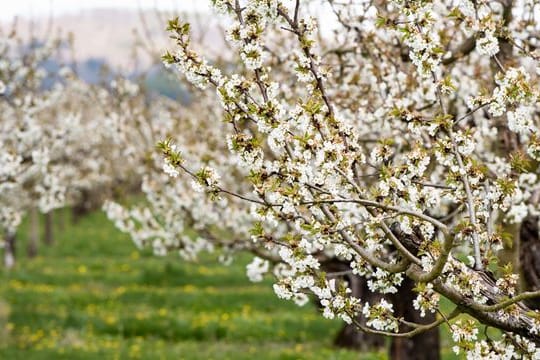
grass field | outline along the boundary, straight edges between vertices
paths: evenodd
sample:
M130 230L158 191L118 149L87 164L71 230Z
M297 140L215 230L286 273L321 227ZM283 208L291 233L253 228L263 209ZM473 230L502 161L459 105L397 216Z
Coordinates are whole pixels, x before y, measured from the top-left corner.
M138 252L128 237L118 232L99 211L73 225L66 221L62 231L57 223L55 227L56 243L51 248L41 245L39 258L25 259L26 225L19 235L19 261L14 271L0 271L0 359L258 359L386 359L385 353L360 353L332 348L332 340L342 323L323 319L312 304L300 309L290 302L277 299L272 290L270 281L257 284L250 283L245 276L246 255L227 268L208 257L196 263L186 263L176 256L158 258L147 252ZM443 352L445 360L454 358L449 349L448 336L443 328Z
M331 348L331 340L342 324L322 319L312 305L299 309L291 303L277 299L272 292L270 281L254 285L246 279L244 268L247 258L239 260L229 267L225 267L208 258L195 264L182 262L179 257L157 258L147 253L139 253L127 237L117 232L101 213L95 213L73 226L67 222L62 232L56 227L56 244L51 247L40 246L40 257L30 260L25 258L25 226L19 235L19 264L10 272L2 270L0 284L0 329L0 359L124 359L128 358L165 359L359 359L359 353ZM362 359L382 359L385 354L363 354Z

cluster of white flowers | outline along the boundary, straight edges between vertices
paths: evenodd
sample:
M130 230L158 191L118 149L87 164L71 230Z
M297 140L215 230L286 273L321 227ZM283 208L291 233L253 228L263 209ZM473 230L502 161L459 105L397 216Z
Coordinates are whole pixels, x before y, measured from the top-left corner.
M504 114L508 105L520 104L525 105L534 103L538 97L538 95L530 85L530 74L522 67L517 68L509 68L500 76L496 79L497 87L494 91L490 102L489 109L490 113L494 116L500 116ZM526 117L525 111L522 107L521 114L517 115L519 117ZM522 127L517 127L517 129L522 130ZM519 126L517 123L515 126Z
M14 178L18 175L21 170L22 157L18 155L11 154L7 152L2 152L0 155L0 178L3 182L9 179Z
M205 191L209 191L211 192L216 190L219 185L220 175L212 168L208 166L203 166L196 175L196 179L192 180L191 184L194 191L201 193Z
M528 135L533 131L537 130L533 123L532 116L532 107L519 106L515 111L507 111L508 121L508 125L509 129L517 133Z
M163 170L166 174L174 178L175 178L179 175L179 171L172 165L170 163L168 159L165 159L164 161Z
M437 31L434 31L434 27L437 13L433 11L433 5L430 3L423 3L412 10L413 7L409 8L405 7L402 12L407 15L403 22L404 26L396 30L397 34L402 36L406 45L410 46L410 51L409 55L412 62L416 67L419 74L425 78L431 77L432 73L436 72L441 60L441 40ZM398 1L396 5L401 6L406 5Z
M378 268L373 274L373 278L368 280L368 285L369 289L373 292L388 293L396 293L398 290L397 286L399 286L404 278L402 273L393 274Z
M516 292L516 288L518 283L519 278L517 274L512 273L505 276L498 279L497 279L496 283L497 287L504 293L509 295L507 296L515 296Z
M500 340L480 340L475 342L465 350L467 360L484 359L502 360L521 359L534 360L540 358L540 351L536 348L535 344L518 335L508 334L504 334Z
M488 56L492 56L496 55L499 51L499 46L497 37L494 35L493 31L489 31L484 33L482 37L476 40L477 42L477 48L480 54L486 55Z
M366 324L372 327L377 330L383 331L398 332L399 324L397 320L393 315L393 305L382 298L380 302L371 306L366 302L362 310L362 313L367 320Z
M39 195L39 207L42 212L46 213L54 209L64 206L66 201L66 197L67 187L61 183L61 179L53 175L48 173L44 177L40 185L36 186L35 190Z
M424 318L427 311L434 313L438 307L440 299L440 295L433 290L433 284L429 283L424 286L420 290L418 295L413 302L413 306L415 309L420 311L420 316Z
M234 3L232 0L213 0L212 3L213 7L217 13L224 14L233 9Z
M466 352L466 356L467 360L485 359L500 360L509 360L514 359L516 354L514 345L511 343L507 343L503 341L498 341L498 340L487 342L486 340L474 341L474 348Z
M450 259L446 263L443 272L448 274L446 278L447 284L453 287L467 297L472 299L479 304L485 304L488 299L485 295L487 286L482 280L482 276L477 273L471 273L466 271L467 265L450 257ZM472 258L473 262L476 259Z
M263 275L268 272L269 268L269 262L258 257L255 257L251 263L247 265L247 275L251 282L259 282L263 280Z
M22 212L17 209L6 207L2 207L0 210L0 223L2 224L2 228L8 232L14 233L20 224L22 220Z
M527 154L537 161L540 161L540 138L538 135L534 134L532 139L529 144L527 148Z
M264 54L262 49L258 44L250 43L244 47L241 53L242 60L243 60L247 68L251 70L256 70L262 67L263 63L263 56Z
M330 299L322 299L321 304L323 307L323 315L325 318L332 319L334 318L335 314L345 322L348 324L352 324L352 319L351 314L346 310L349 309L354 308L359 301L354 298L345 298L341 295L337 295Z
M459 354L462 346L467 347L467 344L471 343L477 340L478 334L478 329L474 321L468 320L466 321L458 320L452 324L450 328L452 333L452 339L457 344L453 347L453 351L457 354Z

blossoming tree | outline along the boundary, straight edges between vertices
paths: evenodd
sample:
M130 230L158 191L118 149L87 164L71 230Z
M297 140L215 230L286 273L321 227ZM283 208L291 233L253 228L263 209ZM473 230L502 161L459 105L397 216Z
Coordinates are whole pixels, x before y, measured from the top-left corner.
M221 65L200 55L192 48L188 24L173 19L168 26L177 48L163 56L165 63L179 70L198 90L194 104L180 113L178 105L159 98L149 107L134 85L120 78L108 87L86 85L67 70L53 89L42 89L42 80L49 75L38 66L56 47L31 48L25 56L13 57L9 36L0 45L0 227L5 233L5 263L13 266L14 233L25 211L38 208L45 212L75 201L83 193L141 179L148 205L127 210L111 202L105 205L110 217L140 245L151 244L159 255L175 249L188 260L201 251L219 248L226 263L234 251L249 251L256 255L247 268L249 279L259 281L272 269L276 296L304 305L312 295L320 305L323 317L338 318L363 332L405 339L448 325L455 343L454 350L471 358L540 358L540 314L536 309L540 295L540 262L535 255L538 244L540 132L538 111L539 5L533 1L333 1L323 2L327 29L319 29L308 0L212 0L213 8L224 16L233 57ZM165 159L148 155L154 140L169 138L159 144ZM500 254L505 246L513 251L512 262ZM440 305L442 296L454 305L450 311ZM400 296L413 288L415 297ZM417 310L414 316L400 305Z
M31 46L24 56L17 50L17 39L14 32L9 36L2 36L1 47L2 59L0 63L0 90L1 126L0 137L0 226L5 236L5 263L7 267L13 266L14 260L15 232L26 209L33 206L39 207L46 212L60 205L65 197L65 189L60 183L57 173L51 168L50 150L60 147L60 129L51 127L49 122L39 119L41 112L47 112L58 96L58 92L53 90L40 92L42 82L48 74L36 65L47 59L58 46L56 42L49 42L42 46Z
M326 8L335 17L333 40L320 32L303 1L249 0L213 0L214 8L229 19L227 38L242 60L240 67L223 72L190 48L189 25L173 19L168 25L178 49L163 56L165 63L176 66L196 87L215 89L223 110L220 148L227 144L230 162L199 158L168 141L161 143L168 173L178 178L170 188L192 181L195 189L215 203L204 207L204 216L230 223L228 208L234 208L239 234L248 222L251 236L243 244L262 253L247 269L255 281L270 268L266 258L277 257L274 289L277 296L303 303L308 292L320 300L325 318L339 317L364 331L396 337L410 337L446 323L452 333L457 353L464 352L471 358L538 358L540 315L523 302L540 296L538 291L520 291L518 270L498 258L508 227L539 215L537 170L540 151L537 108L538 8L534 2L366 1L328 2ZM353 296L349 282L337 281L321 270L321 256L338 257L348 262L352 272L369 280L373 291L383 294L393 293L405 278L414 283L418 295L412 303L421 313L437 313L435 321L423 325L395 315L393 305L383 296L376 302ZM456 306L449 313L440 308L441 295ZM501 336L490 337L488 328L500 329ZM485 328L485 338L479 339L479 327Z
M157 102L155 108L146 106L147 97L137 84L121 77L106 84L91 85L84 82L69 67L63 67L58 71L47 71L43 64L48 60L57 60L56 55L64 43L62 39L23 46L15 31L10 36L1 37L0 50L2 57L0 65L0 230L4 233L5 241L0 242L4 249L5 266L10 267L14 266L15 233L24 215L30 212L34 221L38 211L46 214L57 208L80 203L87 193L100 193L101 199L114 197L114 193L121 188L133 188L141 182L143 164L152 145L146 133L152 133L149 119L156 115L151 112L165 111L167 107L161 102ZM34 236L30 242L29 255L35 254L37 244ZM45 79L53 85L46 87Z

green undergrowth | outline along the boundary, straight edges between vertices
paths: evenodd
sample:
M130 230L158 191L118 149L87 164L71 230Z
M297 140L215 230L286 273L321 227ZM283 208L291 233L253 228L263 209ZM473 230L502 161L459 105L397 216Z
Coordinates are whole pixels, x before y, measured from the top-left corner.
M13 271L0 270L0 359L262 359L385 359L382 353L361 353L332 348L332 340L342 325L339 321L329 321L322 318L312 304L299 308L289 302L277 299L273 293L270 281L254 284L245 277L245 265L250 258L242 255L229 267L217 263L214 256L209 255L195 263L186 263L174 255L159 259L146 251L138 252L128 237L118 232L101 212L93 213L73 225L66 211L55 214L55 244L51 246L40 245L38 258L27 259L25 255L27 226L23 225L18 237L18 263Z

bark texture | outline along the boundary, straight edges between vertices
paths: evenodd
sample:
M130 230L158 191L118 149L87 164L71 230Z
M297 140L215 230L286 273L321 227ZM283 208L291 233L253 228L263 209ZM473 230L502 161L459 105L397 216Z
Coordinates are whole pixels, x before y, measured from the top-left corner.
M30 228L27 249L27 254L29 258L37 256L38 250L38 246L40 230L39 217L39 212L37 208L35 208L30 210L29 214L30 222Z
M5 234L5 238L4 259L4 264L7 269L12 269L15 265L15 252L16 254L15 247L16 243L15 234L14 232L7 231Z
M506 296L500 292L495 280L490 273L473 269L465 266L462 270L464 278L476 279L479 281L482 295L488 300L483 304L478 304L469 296L464 294L452 287L448 285L439 277L432 282L436 291L447 298L459 307L460 311L468 314L475 318L482 323L502 330L515 333L530 339L536 342L540 342L540 334L533 334L529 331L536 321L531 313L531 309L525 301L516 301L513 313L503 317L499 315L498 311L483 308L486 306L494 306L508 300ZM411 264L406 272L408 277L412 279L420 277L424 273L418 265ZM410 245L415 243L407 240L399 229L399 225L392 224L393 234L404 244ZM418 254L418 248L411 248L413 254ZM458 261L450 258L448 261Z
M521 244L520 249L520 266L524 289L530 291L540 290L540 238L539 221L538 217L527 216L521 224L520 233L520 240ZM531 299L526 302L528 306L534 309L540 309L540 299Z
M54 242L54 224L53 222L54 218L52 210L44 215L44 238L43 240L46 245L52 245Z

